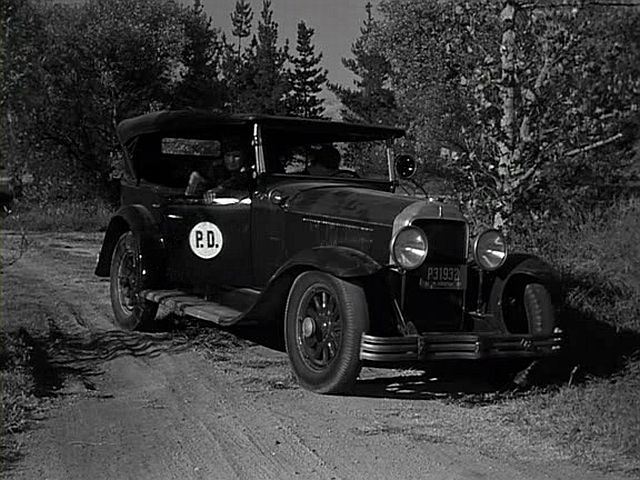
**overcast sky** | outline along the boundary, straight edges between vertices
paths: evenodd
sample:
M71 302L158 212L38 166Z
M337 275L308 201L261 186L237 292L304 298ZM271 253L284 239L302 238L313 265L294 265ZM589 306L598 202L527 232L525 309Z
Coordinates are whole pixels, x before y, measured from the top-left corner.
M314 42L316 49L322 52L324 67L329 70L329 80L348 86L352 86L353 75L341 65L341 57L351 57L350 47L359 34L359 30L366 15L365 6L368 0L272 0L272 7L274 18L279 25L279 33L281 43L287 37L290 41L292 49L295 49L297 25L300 20L304 20L307 25L315 29ZM212 17L215 26L230 34L231 26L230 14L234 8L236 0L202 0L205 9ZM257 23L262 6L262 0L250 0L254 13L254 24ZM379 0L371 0L374 7ZM182 0L186 3L191 3L190 0Z

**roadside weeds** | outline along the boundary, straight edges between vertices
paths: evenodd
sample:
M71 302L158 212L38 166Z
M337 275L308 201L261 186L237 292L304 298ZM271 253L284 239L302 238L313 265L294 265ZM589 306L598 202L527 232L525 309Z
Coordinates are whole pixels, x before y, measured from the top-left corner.
M523 429L551 439L577 460L607 471L620 471L637 475L640 468L640 273L640 198L623 200L601 212L591 213L584 218L552 227L523 239L523 244L535 247L542 257L561 271L564 294L564 304L559 312L558 318L567 336L564 356L557 366L559 384L544 387L536 394L514 402L507 414L511 421Z
M10 212L2 216L2 229L20 231L24 230L50 232L93 232L102 231L106 228L113 213L113 209L104 202L97 200L93 201L76 202L68 201L53 203L43 203L15 202Z
M31 350L21 334L0 332L0 377L2 397L2 425L0 451L0 461L6 470L7 464L20 458L22 453L20 434L26 431L33 419L33 414L41 403L35 395L35 382L31 366Z

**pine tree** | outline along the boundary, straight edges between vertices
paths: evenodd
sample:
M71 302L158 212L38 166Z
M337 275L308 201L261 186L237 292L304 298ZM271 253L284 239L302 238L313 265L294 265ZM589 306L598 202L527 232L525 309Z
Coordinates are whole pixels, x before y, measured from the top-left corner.
M237 52L239 57L241 54L242 39L248 37L251 31L251 26L253 19L253 12L250 4L243 0L237 0L235 6L234 12L231 13L232 29L231 34L238 39L238 48Z
M289 79L284 66L289 57L288 52L288 42L282 47L277 46L278 36L278 25L273 19L273 13L270 0L263 0L263 7L258 25L258 34L252 38L250 47L245 51L241 59L241 63L234 77L234 87L237 93L237 97L234 102L233 110L238 111L274 114L286 114L286 94L290 89Z
M211 19L204 10L200 0L194 0L193 6L185 12L184 22L186 41L182 54L182 62L184 66L185 72L174 93L172 104L175 108L190 106L217 108L222 106L225 94L225 89L218 75L218 66L220 58L222 45L218 38L218 32L213 28Z
M345 107L342 113L346 120L355 121L363 121L369 123L382 123L391 124L399 122L399 116L393 92L385 86L388 82L391 70L389 62L371 46L371 36L377 26L372 14L372 6L370 2L366 5L367 17L361 28L361 35L352 46L353 58L342 60L344 66L360 78L354 81L356 89L347 88L337 84L330 84L328 88L335 93Z
M291 77L292 92L288 104L288 113L293 115L310 118L320 118L324 110L322 106L323 100L317 97L327 79L327 70L319 66L322 58L322 53L316 55L312 39L315 30L308 27L302 20L298 25L296 50L298 55L292 61L294 68Z

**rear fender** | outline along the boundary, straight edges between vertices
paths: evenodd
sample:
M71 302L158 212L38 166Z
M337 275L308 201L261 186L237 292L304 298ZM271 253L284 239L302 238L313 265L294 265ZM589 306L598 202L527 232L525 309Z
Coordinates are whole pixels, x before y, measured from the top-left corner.
M160 279L164 271L164 242L159 227L150 212L143 205L128 205L118 210L109 223L98 259L95 274L102 277L109 277L111 260L116 243L122 234L128 231L133 233L140 246L141 259L143 271L151 285Z

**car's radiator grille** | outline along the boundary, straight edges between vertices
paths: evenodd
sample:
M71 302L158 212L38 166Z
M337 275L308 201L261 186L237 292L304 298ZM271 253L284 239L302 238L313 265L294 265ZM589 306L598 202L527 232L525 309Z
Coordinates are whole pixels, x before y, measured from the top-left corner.
M415 220L412 224L422 229L427 236L429 246L429 250L425 264L466 264L467 240L467 227L465 222L447 220L443 220L421 219L423 220Z
M419 287L416 278L408 279L404 312L407 320L413 322L419 333L432 332L447 332L458 331L462 328L463 314L463 295L461 291L451 290L425 290Z
M412 272L407 280L406 293L405 313L421 333L428 332L448 332L461 330L463 317L463 291L452 289L425 289L420 287L418 278L426 278L426 270L428 266L443 265L462 266L466 264L467 246L467 226L465 222L459 221L425 219L413 221L413 225L422 229L428 237L429 251L423 266Z

